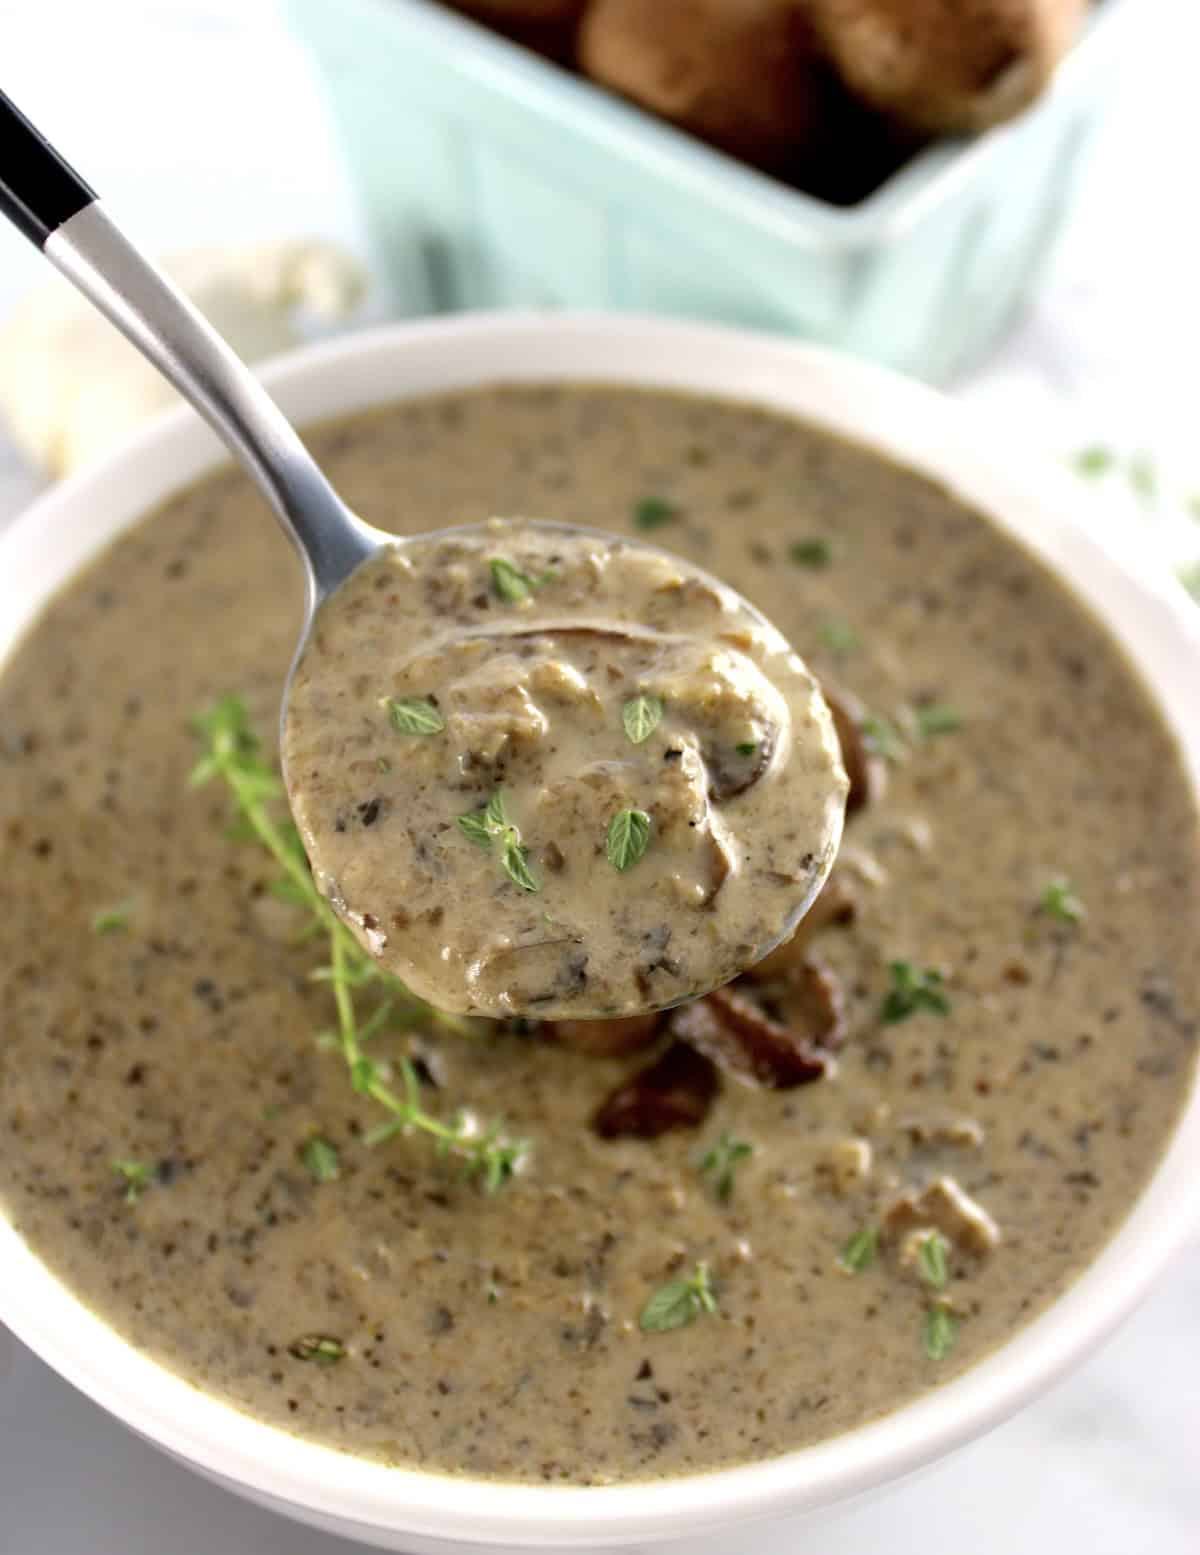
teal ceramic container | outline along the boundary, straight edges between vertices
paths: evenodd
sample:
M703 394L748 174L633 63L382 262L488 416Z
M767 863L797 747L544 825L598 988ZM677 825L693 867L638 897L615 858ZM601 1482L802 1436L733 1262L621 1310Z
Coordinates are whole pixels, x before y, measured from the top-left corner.
M311 49L325 85L394 312L412 314L514 305L594 307L674 314L780 331L844 348L940 383L975 364L1030 292L1065 217L1091 136L1124 57L1135 0L1104 0L1047 95L1017 121L967 143L946 142L920 152L862 203L841 209L785 187L427 0L284 0L294 29Z

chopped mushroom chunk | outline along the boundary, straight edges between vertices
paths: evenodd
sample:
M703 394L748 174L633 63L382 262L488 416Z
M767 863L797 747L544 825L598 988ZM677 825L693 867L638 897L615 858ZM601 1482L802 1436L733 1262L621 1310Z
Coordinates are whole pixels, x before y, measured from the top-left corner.
M902 1243L909 1233L933 1227L942 1232L959 1251L984 1256L993 1250L1001 1240L1001 1229L984 1208L967 1194L952 1177L942 1175L919 1192L909 1191L897 1198L883 1216L883 1229L886 1240Z
M673 1013L670 1028L681 1038L733 1074L770 1088L787 1089L825 1077L831 1064L831 1052L843 1036L843 1010L839 985L830 973L808 961L799 980L792 985L794 997L788 1008L788 1025L771 1017L746 995L727 986Z
M593 1127L602 1138L631 1137L650 1139L674 1129L699 1127L707 1115L720 1084L716 1069L706 1057L681 1042L675 1042L658 1058L617 1087L600 1106L593 1119Z
M961 1116L950 1118L936 1118L914 1117L903 1119L898 1126L914 1146L932 1148L947 1146L957 1148L977 1148L982 1145L984 1138L983 1126L976 1120L970 1117Z
M873 1151L869 1140L855 1137L846 1137L836 1141L830 1146L825 1159L821 1164L822 1174L829 1182L835 1192L841 1194L862 1183L870 1174L873 1160Z
M886 765L882 758L868 749L862 730L864 713L857 701L841 690L834 692L824 683L822 691L832 716L850 786L846 804L846 813L848 817L869 804L877 803L882 797L886 784Z

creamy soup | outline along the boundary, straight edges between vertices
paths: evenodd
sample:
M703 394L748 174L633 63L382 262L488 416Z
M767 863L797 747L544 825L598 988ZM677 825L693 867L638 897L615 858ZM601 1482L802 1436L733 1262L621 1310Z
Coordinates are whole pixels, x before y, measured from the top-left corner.
M268 1422L371 1459L511 1480L598 1483L711 1469L815 1443L896 1408L981 1359L1042 1311L1101 1249L1148 1180L1193 1081L1199 997L1197 811L1169 731L1105 629L1023 550L938 486L812 428L760 409L624 388L492 389L414 402L315 430L311 445L349 501L373 521L418 532L499 512L542 514L645 537L727 580L781 628L831 698L853 788L834 874L794 939L731 989L644 1021L490 1023L434 1014L384 974L313 890L278 788L273 735L301 597L289 553L240 475L221 473L171 500L54 600L0 675L0 1206L39 1257L129 1341L201 1387Z
M357 571L320 610L290 688L283 754L291 802L317 882L372 956L439 1008L490 1015L613 1015L671 1005L727 982L787 935L828 874L840 835L847 785L830 716L809 672L779 635L718 582L664 553L607 537L493 519L485 530L384 550Z

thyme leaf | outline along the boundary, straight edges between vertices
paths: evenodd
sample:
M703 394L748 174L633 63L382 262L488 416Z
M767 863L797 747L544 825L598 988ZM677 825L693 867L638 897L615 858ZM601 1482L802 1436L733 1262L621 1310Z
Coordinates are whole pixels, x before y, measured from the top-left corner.
M131 900L96 912L91 919L91 931L100 936L121 932L128 928L132 917L134 904Z
M311 1334L302 1336L288 1346L288 1352L293 1358L321 1366L330 1366L343 1359L346 1353L345 1347L341 1341L331 1336Z
M655 529L669 522L676 517L677 513L675 506L665 499L657 496L650 496L642 499L635 504L633 511L633 521L636 528L644 532Z
M916 708L914 716L917 732L921 738L927 739L943 734L957 731L963 726L963 719L958 710L948 704L930 703Z
M639 1321L642 1330L649 1333L669 1331L688 1325L703 1313L713 1313L718 1310L707 1263L699 1262L691 1276L686 1279L670 1282L654 1292L643 1307Z
M954 1347L958 1330L958 1321L944 1306L939 1304L931 1308L926 1315L923 1332L923 1341L925 1352L931 1360L938 1361L945 1359Z
M329 1141L320 1136L313 1136L304 1145L301 1156L304 1165L315 1182L319 1184L336 1180L340 1174L338 1150Z
M829 566L832 558L832 549L828 540L817 537L794 542L789 548L788 554L791 561L797 565L814 570L820 570Z
M442 732L446 728L444 717L430 698L387 698L386 702L389 718L393 727L397 732L408 735L432 735Z
M507 559L498 557L492 559L489 565L492 585L499 597L508 603L520 603L529 597L546 579L534 577L520 569Z
M628 739L635 745L643 743L657 728L663 716L664 706L662 698L652 694L640 693L624 703L622 710L623 725Z
M864 1271L874 1260L878 1244L878 1228L873 1225L866 1225L849 1238L842 1248L838 1258L838 1265L844 1272L855 1275Z
M155 1168L137 1160L131 1159L115 1159L110 1163L113 1170L125 1183L124 1199L127 1204L135 1204L145 1190L154 1183L156 1175Z
M1086 908L1068 880L1063 877L1055 877L1046 884L1039 901L1039 910L1047 916L1069 924L1079 924L1086 915Z
M944 1289L948 1279L948 1259L950 1245L946 1237L939 1231L933 1230L922 1236L917 1249L917 1266L920 1276L925 1283L938 1290Z
M606 845L607 856L613 867L622 872L629 871L642 857L648 848L652 823L649 814L639 809L626 808L618 812L611 821L607 832Z
M950 1002L945 992L943 975L934 968L922 969L907 961L893 961L888 968L893 985L884 1000L880 1016L885 1023L899 1023L924 1010L944 1016L950 1012Z
M723 1202L728 1202L732 1195L737 1169L742 1162L753 1155L755 1146L728 1133L722 1133L717 1140L702 1156L699 1163L699 1172L711 1180L715 1195Z

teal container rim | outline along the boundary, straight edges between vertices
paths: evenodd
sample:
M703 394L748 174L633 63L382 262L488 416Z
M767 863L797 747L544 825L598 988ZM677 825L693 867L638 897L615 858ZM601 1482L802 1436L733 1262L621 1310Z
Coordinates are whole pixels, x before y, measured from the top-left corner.
M312 15L328 11L330 31L321 33L321 47L336 47L332 34L345 34L348 51L357 35L356 16L366 25L386 26L401 15L421 33L442 64L460 77L465 89L475 85L517 100L560 130L575 132L619 157L635 161L726 212L728 219L771 229L779 240L808 247L862 248L892 242L985 173L988 162L1003 154L1007 141L1038 117L1055 112L1059 103L1084 93L1092 76L1130 37L1135 0L1101 0L1084 24L1083 33L1039 101L1014 120L967 140L945 138L915 153L871 193L853 206L839 207L791 187L711 147L579 75L545 59L434 0L287 0L287 7L308 36ZM1135 1L1144 14L1146 0Z

